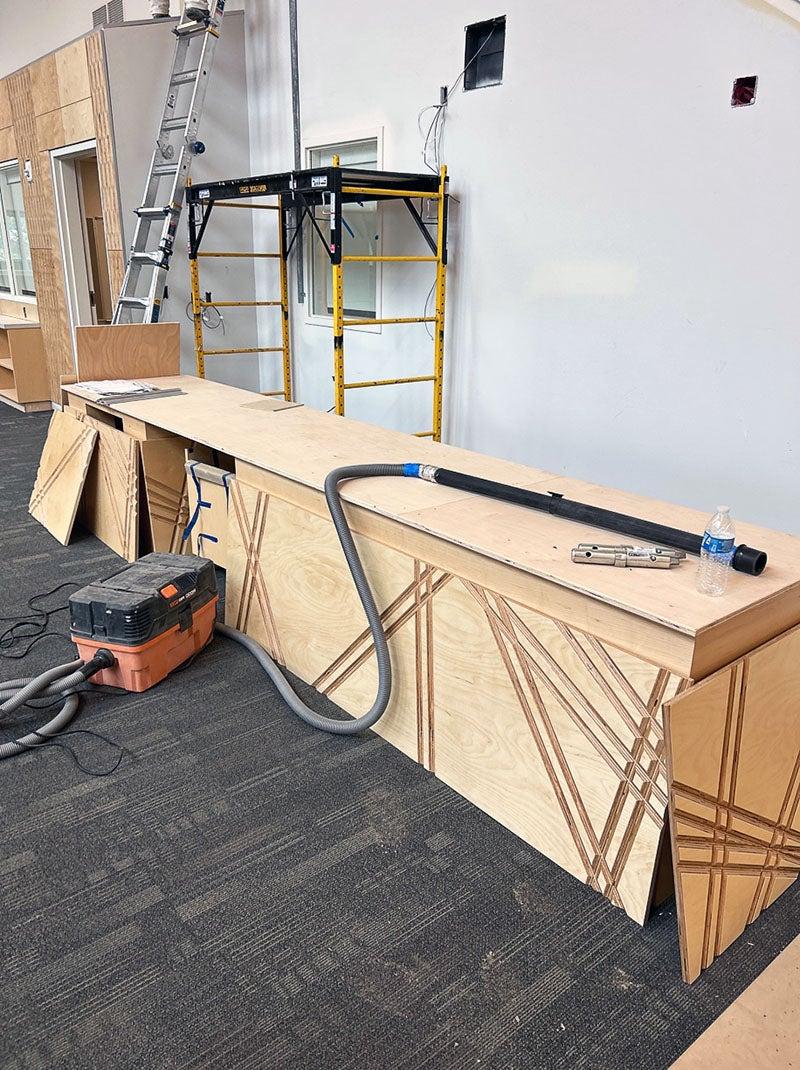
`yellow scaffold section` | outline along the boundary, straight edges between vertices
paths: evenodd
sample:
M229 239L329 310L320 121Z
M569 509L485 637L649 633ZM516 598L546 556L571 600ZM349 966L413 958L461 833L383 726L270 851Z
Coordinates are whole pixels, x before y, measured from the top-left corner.
M444 166L437 175L371 171L341 167L337 156L331 166L280 174L216 182L188 188L192 303L198 376L205 376L205 357L239 353L282 352L283 360L284 390L274 392L292 400L287 264L293 245L302 243L303 225L306 220L313 240L318 237L330 257L332 276L333 377L335 413L345 415L347 391L430 382L432 390L431 421L429 427L415 434L440 441L442 436L447 248L448 175ZM382 317L346 315L344 294L346 265L350 263L430 264L435 267L433 315ZM429 324L433 325L433 349L431 373L348 381L345 369L345 329L369 325ZM402 199L430 251L423 255L348 255L343 252L343 213L348 204L388 201ZM201 300L198 260L203 257L234 257L277 258L280 262L281 300L241 302ZM246 253L218 251L200 252L200 244L213 207L271 208L279 213L279 251ZM283 345L240 350L204 348L203 315L206 308L275 306L281 308ZM433 202L436 206L435 237L430 233L434 221L426 222L413 201ZM253 198L277 197L277 204L253 204ZM319 227L323 219L330 227L328 235ZM321 218L314 211L322 207Z

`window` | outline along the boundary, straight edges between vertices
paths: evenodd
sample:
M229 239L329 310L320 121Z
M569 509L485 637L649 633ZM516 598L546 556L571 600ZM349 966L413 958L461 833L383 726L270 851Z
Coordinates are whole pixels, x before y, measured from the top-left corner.
M18 163L15 161L0 165L0 294L9 294L13 296L35 296L35 290L30 250L22 194L21 178Z
M505 39L505 16L466 26L464 89L469 90L502 83Z
M342 247L344 255L378 255L378 204L373 202L362 205L350 204L343 213ZM377 263L348 263L344 276L344 302L346 315L363 318L377 318ZM342 167L378 170L378 138L369 138L355 141L314 147L308 150L309 167L328 167L332 162L333 156L338 154ZM309 230L311 246L310 273L311 312L313 316L331 317L333 312L332 277L329 255L312 226ZM315 206L315 218L323 233L327 236L329 225L329 210L322 206Z

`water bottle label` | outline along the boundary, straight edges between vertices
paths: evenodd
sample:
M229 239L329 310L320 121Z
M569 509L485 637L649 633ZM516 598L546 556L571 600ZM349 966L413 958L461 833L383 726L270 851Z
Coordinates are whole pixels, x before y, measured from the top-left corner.
M726 556L732 554L734 547L734 542L733 538L717 538L705 532L702 542L702 549L708 553L715 556Z

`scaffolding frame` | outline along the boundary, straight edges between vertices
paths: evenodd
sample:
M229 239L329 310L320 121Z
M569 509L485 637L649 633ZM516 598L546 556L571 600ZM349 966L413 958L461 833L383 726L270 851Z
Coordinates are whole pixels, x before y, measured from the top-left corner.
M292 401L292 376L290 342L287 258L285 254L285 233L280 194L276 205L245 204L234 201L215 200L212 206L227 208L249 208L253 210L271 210L279 213L279 248L277 252L222 251L200 252L199 247L210 211L206 215L197 230L195 213L189 203L189 232L191 299L194 333L196 372L199 378L205 378L207 356L244 355L265 352L280 352L282 356L283 390L268 392L269 396L281 396L287 401ZM226 258L279 259L280 298L275 300L238 301L234 300L212 300L212 293L207 293L204 300L201 296L200 275L198 262L199 258ZM203 317L207 308L239 308L244 307L279 307L281 311L281 346L207 349L205 345ZM187 201L192 188L190 182L187 188Z
M415 434L441 441L443 396L448 204L449 198L447 169L443 165L438 175L375 171L341 167L336 156L331 166L246 178L220 181L188 186L189 250L197 374L205 377L205 357L227 354L275 352L283 353L284 390L271 392L292 400L287 263L294 246L301 247L304 224L307 219L330 259L332 277L334 384L334 407L337 415L344 415L347 390L425 382L433 384L432 427ZM436 265L434 315L391 317L346 317L344 302L345 265L354 262L391 263L430 263ZM433 323L433 374L357 381L346 380L344 331L351 326ZM430 255L348 255L343 252L343 212L348 204L390 201L401 199L430 251ZM225 257L280 258L281 301L238 302L201 300L198 258ZM278 210L280 240L278 253L200 252L201 244L214 207L243 207ZM207 307L255 307L263 305L280 305L282 316L282 347L254 347L238 350L204 348L203 315ZM436 233L434 238L414 201L436 202ZM314 213L320 205L329 213L329 234L324 234ZM253 198L277 198L277 204L252 203Z

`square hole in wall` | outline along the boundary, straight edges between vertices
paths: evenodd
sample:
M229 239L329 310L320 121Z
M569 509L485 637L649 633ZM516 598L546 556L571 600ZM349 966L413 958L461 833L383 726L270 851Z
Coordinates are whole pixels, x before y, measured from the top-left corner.
M505 39L505 15L466 26L464 89L469 90L502 83Z
M756 98L758 79L756 75L737 78L734 83L731 104L732 107L741 107L754 104Z

